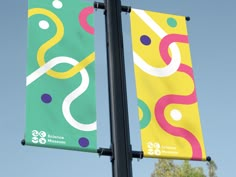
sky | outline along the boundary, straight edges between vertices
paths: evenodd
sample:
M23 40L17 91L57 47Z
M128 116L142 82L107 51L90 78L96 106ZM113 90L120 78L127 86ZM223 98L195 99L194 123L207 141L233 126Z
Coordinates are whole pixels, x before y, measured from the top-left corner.
M229 177L233 175L235 170L235 156L234 151L236 148L235 137L236 131L235 127L236 123L235 113L236 85L235 79L236 73L236 60L235 55L236 47L235 43L236 39L236 24L235 20L236 14L235 8L236 2L232 0L224 1L217 0L213 1L208 1L200 0L196 1L176 0L142 0L134 1L122 0L122 5L128 5L134 8L180 15L190 16L191 20L187 23L195 81L197 92L203 135L207 154L214 160L218 167L217 173L218 177ZM26 67L27 43L27 0L21 1L1 1L0 10L0 43L1 63L0 76L1 80L0 95L1 99L0 104L1 109L0 126L1 145L0 146L0 176L9 177L51 177L80 176L92 177L96 176L103 177L112 177L110 158L91 153L23 146L20 143L24 136L25 126L25 89ZM98 147L103 147L107 148L110 146L109 123L108 97L106 67L106 59L104 17L102 9L95 11L95 27L96 33L95 37L96 67L97 79L96 84L97 90L97 119L100 130L98 133ZM133 150L141 150L136 99L135 87L130 36L129 14L122 13L126 69L128 101L131 141ZM148 177L153 171L157 159L133 159L132 163L133 177ZM191 162L192 165L203 167L206 171L206 162Z

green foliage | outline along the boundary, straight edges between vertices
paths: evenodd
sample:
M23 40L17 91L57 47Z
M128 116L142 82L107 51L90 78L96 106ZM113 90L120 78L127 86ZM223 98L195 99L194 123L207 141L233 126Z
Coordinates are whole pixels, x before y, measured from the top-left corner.
M215 172L217 169L217 167L214 161L209 161L211 162L207 162L208 169L208 173L209 177L217 177L216 174L216 172Z
M190 161L185 160L181 166L179 168L180 172L179 177L206 177L203 171L203 168L199 167L192 167L189 162Z
M155 169L152 175L152 177L178 177L178 171L179 171L177 166L173 163L173 160L160 159L155 165Z
M190 161L185 160L181 165L176 165L173 160L163 159L159 159L158 163L155 164L155 168L152 174L151 173L151 177L206 177L206 175L205 175L202 167L192 167L189 162ZM207 164L209 172L209 177L217 177L215 172L217 168L217 167L214 161L210 161L212 162L207 162Z

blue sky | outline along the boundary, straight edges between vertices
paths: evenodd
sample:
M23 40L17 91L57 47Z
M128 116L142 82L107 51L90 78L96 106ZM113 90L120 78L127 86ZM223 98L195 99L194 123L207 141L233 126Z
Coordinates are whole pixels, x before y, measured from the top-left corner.
M235 8L236 2L232 0L224 1L215 0L210 2L202 0L195 1L177 0L142 0L134 1L122 0L123 5L130 5L134 8L174 14L190 16L192 20L187 23L188 27L192 59L200 111L202 127L207 155L211 156L218 166L217 175L220 177L231 177L235 170L234 153L236 146L234 135L236 134L235 123L235 102L236 96L235 92L236 88L235 78L236 74L236 60L235 55L236 47L235 43L236 39L236 24L235 20L236 14ZM51 177L80 176L90 177L95 176L108 177L112 176L111 171L111 166L109 157L100 157L96 154L84 153L80 152L23 146L19 144L24 135L25 121L25 91L27 32L27 0L21 1L2 1L0 7L0 20L1 76L1 99L0 104L1 108L0 127L1 144L0 149L0 176L9 177ZM102 130L98 132L98 147L110 147L109 128L109 121L106 70L104 18L102 9L95 12L96 42L95 46L97 55L96 61L97 83L97 111L98 127ZM124 39L129 109L129 113L131 132L131 141L133 150L140 150L140 137L138 127L138 118L135 95L135 91L131 51L129 18L128 14L123 13L123 33ZM152 173L156 159L145 159L139 160L133 159L133 177L148 177ZM197 166L206 167L206 162L193 162L192 164Z

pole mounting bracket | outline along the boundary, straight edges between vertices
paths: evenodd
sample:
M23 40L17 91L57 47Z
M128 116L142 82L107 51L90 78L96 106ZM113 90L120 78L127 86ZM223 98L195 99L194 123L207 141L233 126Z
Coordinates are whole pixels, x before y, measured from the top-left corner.
M94 4L94 8L97 9L105 9L106 10L105 4L101 2L96 2L95 0ZM131 11L131 6L123 6L122 4L121 9L122 12L130 13Z
M113 154L111 149L109 148L101 148L97 149L97 154L98 152L99 156L112 156L112 154ZM132 151L132 158L142 159L143 157L143 151Z

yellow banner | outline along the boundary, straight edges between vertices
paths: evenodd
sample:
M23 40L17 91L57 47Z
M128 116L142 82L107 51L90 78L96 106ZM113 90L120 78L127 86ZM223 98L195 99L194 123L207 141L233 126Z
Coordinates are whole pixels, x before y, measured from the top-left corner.
M140 122L142 143L142 148L145 157L152 157L178 159L206 160L206 157L199 115L198 106L192 68L190 52L185 17L141 10L136 9L132 9L131 16L131 27L134 63Z

